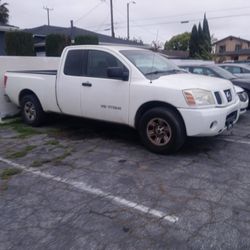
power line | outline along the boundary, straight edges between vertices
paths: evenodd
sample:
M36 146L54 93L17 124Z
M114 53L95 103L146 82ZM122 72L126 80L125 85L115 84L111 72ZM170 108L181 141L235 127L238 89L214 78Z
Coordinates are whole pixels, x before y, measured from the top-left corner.
M84 14L79 18L75 20L75 23L79 21L84 18L85 18L89 15L100 6L103 2L104 1L101 1L97 4L87 12Z
M155 17L139 19L131 19L131 22L135 22L148 20L161 19L165 19L173 17L181 17L191 15L205 13L203 12L209 13L220 12L234 10L250 9L250 6L244 6L246 7L236 8L230 8L214 10L210 10L202 12L201 11L197 12L189 12L181 14L176 15L172 15L159 17ZM178 23L182 21L171 21L169 22L165 22L168 24L174 23ZM120 22L116 22L117 26L118 25L126 23L126 21L122 21ZM241 14L237 14L235 15L231 15L234 16L241 16ZM193 19L193 21L196 21L201 19ZM92 27L96 27L96 25L92 25L94 26L89 26L90 28ZM103 24L103 26L107 26L109 24ZM150 26L154 24L149 24ZM147 24L143 25L146 26L147 26ZM159 24L157 23L159 22L155 23L155 24ZM136 24L139 25L141 24ZM245 15L244 13L243 15ZM218 18L219 20L219 17Z
M198 19L192 19L183 21L183 20L176 21L164 22L158 22L146 24L136 24L131 27L143 27L159 25L173 24L182 23L187 23L197 21L203 20L200 18L196 18ZM208 18L209 22L211 20L221 19L225 19L228 18L237 17L250 16L250 13L243 13L245 14L231 15L222 16L212 17ZM120 28L125 28L125 26L121 26Z

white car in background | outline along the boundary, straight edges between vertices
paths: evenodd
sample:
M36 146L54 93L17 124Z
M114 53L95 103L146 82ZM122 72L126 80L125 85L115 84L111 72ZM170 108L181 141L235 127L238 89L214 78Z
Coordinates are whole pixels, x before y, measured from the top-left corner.
M222 63L224 64L218 64L218 66L224 69L237 76L238 77L242 78L246 78L250 79L250 66L246 64L229 63L228 64Z

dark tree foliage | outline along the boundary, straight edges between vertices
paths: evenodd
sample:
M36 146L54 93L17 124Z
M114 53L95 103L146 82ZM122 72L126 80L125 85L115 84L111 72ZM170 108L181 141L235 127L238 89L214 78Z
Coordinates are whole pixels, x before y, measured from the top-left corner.
M85 45L92 44L96 45L99 44L99 40L97 36L85 35L86 36L80 35L82 36L76 36L75 39L75 45Z
M12 32L6 32L5 35L5 50L7 55L14 56L34 56L34 44L33 37L32 33L30 33L19 31L16 31Z
M189 46L190 56L191 58L195 58L197 53L198 45L198 30L196 25L194 25L192 29L190 41Z
M70 37L60 34L51 34L46 37L46 42L45 46L46 56L51 57L60 57L64 48L67 46L69 46L71 43Z
M201 23L199 23L198 30L198 53L200 56L203 52L204 46L204 38L203 31L201 25Z
M176 50L187 51L189 47L190 38L191 34L187 32L180 34L173 36L170 40L165 43L164 49L167 50Z
M8 3L3 3L2 5L0 0L0 23L5 24L7 24L9 19L9 11L7 7Z
M190 51L190 57L193 58L206 59L210 59L212 58L211 53L212 48L211 43L211 39L208 22L206 18L206 15L204 15L203 25L203 29L200 22L198 28L198 30L196 25L194 25L192 31L191 36L189 49Z
M210 53L211 53L212 49L211 41L211 37L210 33L209 26L206 16L206 14L204 15L203 26L203 30L204 42L205 50Z

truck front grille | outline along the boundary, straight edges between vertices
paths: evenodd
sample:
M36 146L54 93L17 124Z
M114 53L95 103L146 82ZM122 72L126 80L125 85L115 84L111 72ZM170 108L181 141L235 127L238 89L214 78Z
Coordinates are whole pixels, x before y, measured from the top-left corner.
M224 89L226 90L219 91L215 91L214 94L217 104L223 106L227 105L235 100L235 95L233 90L231 89Z

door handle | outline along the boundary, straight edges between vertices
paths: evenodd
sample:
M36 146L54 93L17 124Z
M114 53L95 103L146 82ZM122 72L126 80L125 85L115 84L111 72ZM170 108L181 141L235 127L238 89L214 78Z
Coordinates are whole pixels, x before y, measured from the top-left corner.
M91 87L93 85L89 82L84 82L83 81L82 86L87 87Z

